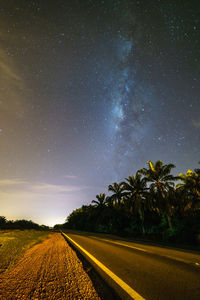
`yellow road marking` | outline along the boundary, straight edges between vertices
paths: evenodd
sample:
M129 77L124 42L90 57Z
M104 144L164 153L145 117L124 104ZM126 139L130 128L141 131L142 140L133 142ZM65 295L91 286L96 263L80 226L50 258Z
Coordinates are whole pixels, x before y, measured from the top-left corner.
M137 247L126 244L125 244L118 242L113 241L101 238L93 237L92 238L102 241L101 240L111 243L123 246L134 249L145 252L147 252L147 250Z
M109 269L105 266L98 260L92 255L77 243L67 235L64 233L62 234L65 236L75 245L83 252L99 267L121 287L132 299L139 300L145 300L145 298L144 298L134 290L120 278L116 275Z

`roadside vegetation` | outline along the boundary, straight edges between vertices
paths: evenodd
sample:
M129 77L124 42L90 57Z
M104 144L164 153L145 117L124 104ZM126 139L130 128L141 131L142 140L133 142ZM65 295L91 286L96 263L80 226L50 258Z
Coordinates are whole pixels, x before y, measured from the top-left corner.
M30 230L11 230L13 231L7 230L0 230L0 273L4 271L14 263L15 263L18 258L22 254L29 248L38 243L42 241L47 237L49 233L48 231Z
M14 220L16 221L11 220L7 220L6 217L2 216L0 216L0 229L18 229L22 230L27 229L44 230L49 230L49 227L45 225L40 225L30 220L24 220L26 219L18 220Z
M200 169L190 170L185 174L179 174L177 177L171 174L172 169L176 167L172 164L164 164L159 160L154 163L149 161L146 168L139 169L135 175L131 175L122 182L110 184L108 187L109 196L103 193L97 195L95 200L92 200L90 205L85 205L75 210L67 217L66 222L62 225L56 225L55 228L64 228L80 230L118 234L132 237L145 238L158 241L163 241L194 245L200 245Z

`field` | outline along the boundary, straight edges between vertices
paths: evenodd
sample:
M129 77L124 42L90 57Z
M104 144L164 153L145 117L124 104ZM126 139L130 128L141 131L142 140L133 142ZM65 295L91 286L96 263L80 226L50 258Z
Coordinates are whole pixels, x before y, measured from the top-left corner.
M11 231L0 231L0 273L3 272L17 261L25 251L34 245L42 241L48 237L49 233L49 232L45 231L27 230L22 231L18 230L13 230Z

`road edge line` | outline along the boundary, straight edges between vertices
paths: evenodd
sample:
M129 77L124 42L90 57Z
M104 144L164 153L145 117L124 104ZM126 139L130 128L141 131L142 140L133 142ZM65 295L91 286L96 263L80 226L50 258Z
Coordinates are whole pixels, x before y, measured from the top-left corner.
M145 300L145 298L144 298L133 289L120 278L109 269L105 266L91 254L81 246L72 239L66 234L62 232L61 232L69 241L77 247L87 256L104 272L122 289L133 299L138 300Z

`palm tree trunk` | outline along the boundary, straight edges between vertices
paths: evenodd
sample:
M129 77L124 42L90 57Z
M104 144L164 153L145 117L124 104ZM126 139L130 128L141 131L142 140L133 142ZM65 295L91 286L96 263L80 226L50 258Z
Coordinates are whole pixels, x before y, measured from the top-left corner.
M170 229L172 230L173 228L171 220L171 216L167 214L167 218L168 224Z
M142 226L142 234L145 235L145 229L143 223Z
M139 214L141 222L142 234L145 234L144 221L144 216L141 210L139 210Z

